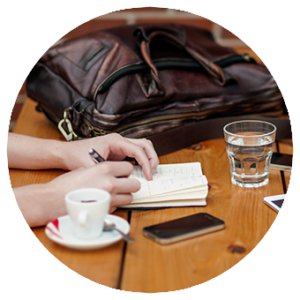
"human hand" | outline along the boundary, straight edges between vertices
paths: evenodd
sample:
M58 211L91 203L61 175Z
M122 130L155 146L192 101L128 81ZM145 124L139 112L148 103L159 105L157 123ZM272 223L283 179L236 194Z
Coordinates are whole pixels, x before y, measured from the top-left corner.
M88 167L93 165L94 163L89 157L88 153L90 148L94 148L105 160L119 161L124 159L127 157L135 158L139 165L142 166L145 177L149 180L152 180L152 176L159 162L157 155L150 140L144 139L137 139L125 138L115 133L104 136L82 140L66 143L64 143L63 158L65 169L70 170L74 170L81 167Z
M52 195L53 199L64 199L64 195L73 190L83 188L97 188L105 190L111 194L110 214L119 206L129 204L132 200L132 193L137 192L140 188L140 182L133 178L128 178L133 170L132 164L128 162L110 162L106 161L106 162L88 167L79 168L73 171L64 174L56 178L47 184L48 185L48 189Z

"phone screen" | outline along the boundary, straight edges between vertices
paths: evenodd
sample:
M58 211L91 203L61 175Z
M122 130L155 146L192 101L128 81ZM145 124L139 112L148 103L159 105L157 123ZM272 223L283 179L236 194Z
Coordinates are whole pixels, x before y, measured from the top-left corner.
M217 218L206 213L199 213L194 215L193 215L159 224L147 227L144 228L143 232L149 235L149 234L156 237L160 239L170 239L190 233L208 230L212 228L220 226L224 229L224 221Z
M272 154L271 163L271 168L276 169L282 170L284 171L288 169L290 170L292 166L292 163L293 155L284 154L278 153L274 153Z
M280 208L282 207L284 200L285 199L279 199L281 200L277 200L271 201Z
M266 204L273 209L278 212L279 212L284 202L285 196L285 194L281 195L278 195L265 197L264 200L265 204Z

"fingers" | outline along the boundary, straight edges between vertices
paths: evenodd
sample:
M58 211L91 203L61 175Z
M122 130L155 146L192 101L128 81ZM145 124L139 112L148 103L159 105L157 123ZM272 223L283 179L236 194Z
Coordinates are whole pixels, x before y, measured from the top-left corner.
M112 177L111 179L110 177L106 183L106 190L111 194L130 194L136 192L140 189L141 184L140 183L137 179L131 178L116 178Z
M144 151L150 162L152 173L153 174L157 167L159 163L159 160L156 152L151 141L146 139L127 139L131 142L141 147Z
M119 206L126 205L132 202L132 195L130 194L120 194L112 196L111 201L109 213L111 213L116 210Z
M123 138L119 135L115 135L112 137L115 141L110 144L110 151L115 154L118 155L124 154L126 156L131 157L136 159L140 166L142 166L145 177L149 180L152 180L152 176L158 164L158 158L152 144L150 140L144 139L129 139Z
M111 178L107 180L107 183L103 182L104 186L103 188L111 194L111 200L109 213L112 213L115 209L116 211L117 207L131 203L133 197L131 193L137 192L140 188L140 183L138 180L131 178Z
M99 164L98 164L93 167L94 171L93 175L94 179L98 177L100 181L98 181L102 188L109 192L109 193L114 195L117 194L128 194L136 192L140 189L140 182L136 179L132 178L128 178L133 171L133 167L131 163L127 162L104 162Z
M111 175L115 177L129 177L130 175L133 171L133 167L131 163L127 162L123 161L125 162L103 162L93 166L98 174L105 175Z
M131 144L126 151L127 156L135 158L138 163L142 168L145 176L147 180L152 180L153 171L150 161L145 152L144 149L132 143Z

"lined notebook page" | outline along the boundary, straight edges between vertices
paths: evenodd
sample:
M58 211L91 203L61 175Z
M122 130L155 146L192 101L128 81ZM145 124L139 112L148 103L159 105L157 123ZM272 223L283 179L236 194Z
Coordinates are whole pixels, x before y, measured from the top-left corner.
M186 189L198 187L207 185L206 177L202 175L200 162L196 163L174 164L159 165L154 175L152 181L147 181L144 176L141 167L137 166L134 167L134 171L130 177L138 179L141 183L141 189L137 192L133 194L133 200L142 199L151 196L159 195L169 193Z
M202 165L198 162L193 162L195 163L190 163L168 164L164 164L158 165L158 166L153 176L153 181L165 179L176 178L184 178L188 177L188 178L200 176L202 175L201 166ZM135 178L141 181L147 181L140 166L134 166L134 170L130 177Z

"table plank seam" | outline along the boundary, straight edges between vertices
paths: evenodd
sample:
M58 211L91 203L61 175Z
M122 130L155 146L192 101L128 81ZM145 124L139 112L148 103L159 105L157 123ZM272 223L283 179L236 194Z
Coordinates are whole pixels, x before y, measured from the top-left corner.
M281 181L283 189L283 193L286 194L287 192L287 188L285 178L284 171L280 171ZM280 153L281 153L279 143L280 142L276 141L277 152Z
M127 250L127 244L124 240L124 246L123 248L121 262L120 267L119 276L116 288L117 289L121 290L122 281L124 269L125 259L126 254ZM127 216L127 220L130 225L131 215L131 211L128 211Z

